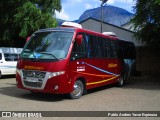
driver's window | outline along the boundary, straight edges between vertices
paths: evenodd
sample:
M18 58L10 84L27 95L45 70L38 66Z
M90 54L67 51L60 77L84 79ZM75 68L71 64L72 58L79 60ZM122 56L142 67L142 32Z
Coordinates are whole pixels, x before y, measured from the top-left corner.
M71 59L72 60L78 60L76 59L86 58L87 56L87 52L86 54L87 48L86 44L85 35L83 34L79 34L77 35L82 35L83 37L82 44L77 44L76 40L75 39L74 45L72 50Z

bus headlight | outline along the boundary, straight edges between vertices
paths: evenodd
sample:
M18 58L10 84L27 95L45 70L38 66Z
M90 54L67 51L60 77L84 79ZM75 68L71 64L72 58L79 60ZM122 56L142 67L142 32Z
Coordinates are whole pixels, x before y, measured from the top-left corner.
M50 78L64 74L65 74L65 71L58 71L60 72L56 72L50 73L49 78Z

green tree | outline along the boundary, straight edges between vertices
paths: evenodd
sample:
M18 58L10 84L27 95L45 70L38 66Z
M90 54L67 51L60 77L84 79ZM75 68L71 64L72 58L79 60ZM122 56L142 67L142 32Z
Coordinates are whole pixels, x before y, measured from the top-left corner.
M41 28L43 28L56 27L57 25L55 17L55 11L61 11L61 0L1 0L0 3L0 28L0 37L1 47L2 45L6 46L6 44L9 46L13 46L17 45L18 42L19 44L20 39L24 41L25 41L25 38L30 35L35 31Z
M138 32L137 36L143 41L147 43L148 45L158 47L156 48L160 47L160 0L136 0L136 4L134 8L135 12L135 17L133 18L133 22L135 25L135 27Z

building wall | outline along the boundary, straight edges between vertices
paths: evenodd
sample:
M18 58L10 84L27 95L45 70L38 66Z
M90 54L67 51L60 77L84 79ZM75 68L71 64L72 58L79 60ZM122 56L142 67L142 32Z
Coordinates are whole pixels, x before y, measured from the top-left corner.
M132 23L128 23L121 26L121 27L128 30L133 31L135 31L134 26L134 24Z
M102 31L104 32L114 32L118 38L122 39L123 40L134 42L135 46L143 46L145 45L137 40L136 39L134 35L134 32L127 30L124 29L119 27L113 26L109 24L105 23L103 23L102 26ZM81 23L82 27L86 29L92 30L98 32L100 32L101 30L101 22L93 19L89 19Z
M136 63L137 67L137 71L143 72L141 73L143 74L152 75L156 76L160 74L160 53L158 51L160 50L155 50L155 48L144 46L146 47L142 46L144 47L138 47L136 48L137 58Z

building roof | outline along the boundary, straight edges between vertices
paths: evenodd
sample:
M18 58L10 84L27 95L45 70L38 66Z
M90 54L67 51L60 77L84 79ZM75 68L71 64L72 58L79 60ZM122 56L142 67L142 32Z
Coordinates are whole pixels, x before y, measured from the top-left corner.
M130 32L135 34L136 32L123 28L109 23L102 21L103 24L106 24L117 28L120 29ZM89 18L84 20L78 23L80 24L85 22L89 20L90 19L94 20L98 22L101 22L101 20L98 20L94 18L90 17Z

